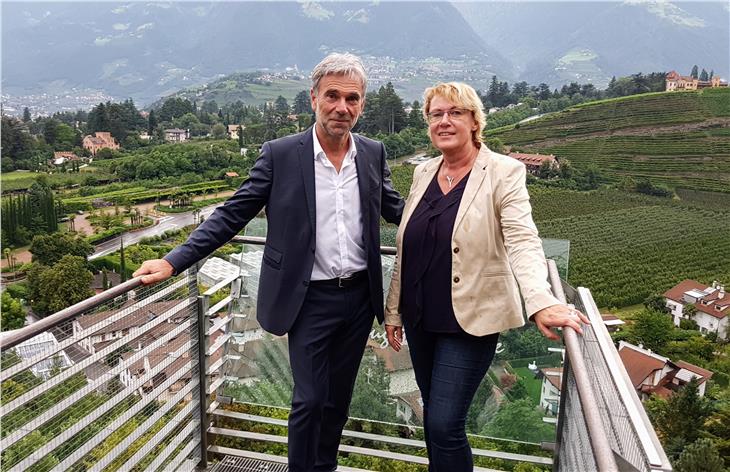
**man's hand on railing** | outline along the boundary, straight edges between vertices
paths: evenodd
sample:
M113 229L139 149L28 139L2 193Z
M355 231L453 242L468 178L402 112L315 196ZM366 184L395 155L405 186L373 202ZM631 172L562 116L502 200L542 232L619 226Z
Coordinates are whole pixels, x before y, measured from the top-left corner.
M163 259L154 259L152 260L148 260L143 263L138 270L133 273L133 277L143 276L141 279L142 283L146 285L152 284L163 281L172 276L174 272L174 268L170 263Z
M402 326L398 326L386 324L385 329L387 337L388 342L393 349L397 352L399 352L401 348L403 337L403 330Z
M571 306L560 304L550 306L543 309L534 314L532 318L541 332L548 338L552 340L559 340L560 338L552 328L562 327L563 328L568 327L572 328L579 334L583 334L580 323L590 324L589 319L582 313Z

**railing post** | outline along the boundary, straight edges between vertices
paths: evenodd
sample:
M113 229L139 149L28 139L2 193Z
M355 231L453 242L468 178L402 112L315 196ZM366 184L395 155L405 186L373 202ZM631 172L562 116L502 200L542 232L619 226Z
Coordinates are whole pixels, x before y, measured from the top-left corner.
M200 443L200 461L198 465L203 470L207 469L207 459L208 439L207 435L209 426L208 409L208 357L207 352L209 347L208 336L209 320L207 314L209 303L209 297L205 295L197 295L198 350L199 390ZM197 277L195 277L195 282L197 285Z

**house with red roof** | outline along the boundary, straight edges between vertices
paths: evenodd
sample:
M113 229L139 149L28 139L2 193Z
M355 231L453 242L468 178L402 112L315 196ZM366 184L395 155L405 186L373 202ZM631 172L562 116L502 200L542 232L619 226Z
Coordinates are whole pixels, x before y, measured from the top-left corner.
M557 158L553 155L531 154L515 152L512 152L507 155L517 160L525 165L527 172L533 175L537 176L542 166L547 162L552 167L559 168L559 164Z
M621 340L617 351L625 367L630 379L640 398L644 400L653 394L666 398L685 385L694 378L698 379L700 397L704 395L707 382L714 373L684 361L674 362L667 358L642 347L631 344Z
M725 290L725 286L717 282L713 282L711 287L690 279L686 279L664 293L666 305L672 315L675 326L679 326L681 319L693 319L703 334L713 332L717 333L718 338L727 340L729 331L730 297ZM692 304L696 310L693 316L685 307Z
M99 150L105 148L115 150L120 148L120 146L110 132L106 132L96 131L92 137L92 135L88 135L83 138L82 146L89 151L92 155L96 155Z

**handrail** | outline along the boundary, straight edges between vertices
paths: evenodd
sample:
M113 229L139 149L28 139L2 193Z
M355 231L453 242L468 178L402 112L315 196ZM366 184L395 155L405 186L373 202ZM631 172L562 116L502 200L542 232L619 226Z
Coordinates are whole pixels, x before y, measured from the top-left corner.
M243 236L237 235L232 238L231 242L246 244L259 245L263 245L267 242L265 237ZM380 246L380 251L381 255L396 255L396 248L392 246Z
M15 330L3 333L0 337L0 349L4 350L12 348L25 341L41 333L56 327L65 322L73 319L82 313L98 306L142 285L141 277L137 277L122 283L44 318L29 325Z
M579 398L589 434L589 439L596 463L599 471L617 471L618 469L608 437L596 405L598 404L590 380L587 375L587 371L581 351L577 332L571 329L563 329L563 338L569 361L573 366L572 371L574 375ZM566 299L558 272L557 265L554 260L548 260L549 279L553 289L554 294L561 302L565 303Z
M653 470L671 470L671 465L659 441L647 415L638 397L633 390L633 385L618 352L613 347L613 342L607 329L602 323L599 311L589 290L578 286L577 291L582 301L587 316L591 319L592 323L600 323L599 329L594 329L596 340L602 352L610 371L616 375L616 389L621 401L625 405L631 422L636 429L637 436L646 455L646 459Z

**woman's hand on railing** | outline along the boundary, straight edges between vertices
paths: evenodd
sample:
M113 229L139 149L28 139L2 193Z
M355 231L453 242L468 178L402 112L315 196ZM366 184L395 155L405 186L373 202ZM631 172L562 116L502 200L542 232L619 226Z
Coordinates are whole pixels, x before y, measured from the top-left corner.
M169 262L164 259L154 259L152 260L148 260L143 263L138 270L133 273L133 277L143 276L141 279L142 283L146 285L153 284L165 280L173 275L174 271L174 267Z
M532 318L541 332L548 338L552 340L559 340L560 338L552 328L560 328L570 327L579 334L583 334L580 323L590 324L590 320L582 313L569 305L558 304L547 307L535 313Z
M402 326L398 326L386 324L385 329L389 345L398 353L401 349L403 337L403 330Z

